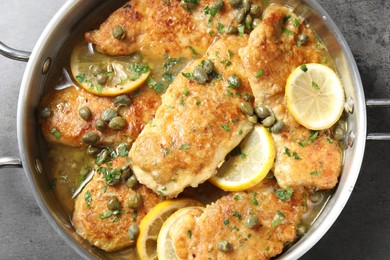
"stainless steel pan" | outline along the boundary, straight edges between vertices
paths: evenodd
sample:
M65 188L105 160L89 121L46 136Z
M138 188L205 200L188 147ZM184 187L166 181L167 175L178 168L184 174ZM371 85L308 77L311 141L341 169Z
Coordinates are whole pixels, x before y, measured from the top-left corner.
M85 1L69 0L58 12L49 23L39 39L32 53L18 51L10 48L0 42L0 53L12 59L28 61L21 86L17 114L17 132L20 154L20 158L8 157L0 158L0 167L23 167L32 190L38 204L52 226L68 243L72 248L85 258L103 257L100 252L78 237L73 228L68 217L62 211L48 187L41 161L42 156L37 142L39 131L37 124L36 111L40 99L45 87L45 82L52 72L60 49L71 35L76 25L84 21L84 17L100 6L106 4L104 0ZM344 85L347 98L346 109L349 114L348 121L348 134L345 141L348 146L345 156L345 161L341 177L335 193L328 202L310 230L306 235L279 257L279 259L297 259L310 249L327 231L342 211L353 189L359 173L363 158L366 140L390 140L390 134L366 134L366 106L390 106L390 100L371 100L365 101L362 85L357 67L351 52L344 38L330 17L315 0L286 0L281 2L294 7L297 14L305 18L307 22L317 33L326 45L334 60Z

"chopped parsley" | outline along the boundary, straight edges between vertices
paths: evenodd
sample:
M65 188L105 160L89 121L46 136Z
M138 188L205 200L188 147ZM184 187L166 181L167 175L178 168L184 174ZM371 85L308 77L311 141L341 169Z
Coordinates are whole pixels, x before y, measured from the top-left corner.
M291 21L293 22L293 26L296 28L299 27L300 23L299 19L295 18Z
M190 238L192 237L192 233L191 230L187 230L187 237Z
M50 132L56 139L60 139L61 137L61 135L59 131L55 128L53 128L53 130L52 128Z
M103 214L100 214L98 215L100 219L105 219L110 217L111 216L115 216L115 219L114 217L113 222L116 222L119 217L122 213L122 211L121 210L117 210L113 211L110 210Z
M309 173L311 174L309 175L319 176L320 174L320 172L318 171L313 171Z
M162 82L158 81L160 82L157 82L152 79L154 78L148 77L146 81L147 86L148 86L153 89L156 93L164 93L166 90L167 86L165 86Z
M194 55L196 57L200 56L200 55L192 46L188 46L188 47Z
M238 194L235 194L233 198L235 199L233 200L242 200L242 196Z
M313 131L310 136L309 139L312 141L310 142L314 142L317 137L319 132L317 131Z
M222 7L223 7L224 3L223 1L219 1L221 2L217 2L217 4L213 4L213 5L209 7L210 6L206 6L205 10L204 8L204 13L207 15L208 14L213 17L217 14Z
M280 200L285 201L289 199L292 195L292 189L290 187L286 187L286 189L279 189L275 191L275 193L278 197Z
M222 128L226 131L230 131L230 127L227 125L221 125Z
M226 217L226 218L223 223L225 224L223 225L229 225L230 222L228 217Z
M98 83L96 86L96 89L98 93L102 93L103 89L102 85Z
M200 100L196 100L195 103L196 105L200 105L201 103L201 101Z
M233 97L233 94L230 90L226 89L225 91L228 96Z
M230 50L228 50L228 54L229 58L232 58L234 55L234 53Z
M137 218L138 214L138 211L136 210L134 210L133 213L132 221L135 222Z
M284 28L283 27L282 32L288 35L293 35L294 34L293 31L290 30L286 28Z
M305 65L307 64L304 64L300 66L300 68L303 72L307 72L308 70L307 66Z
M129 67L133 74L131 77L128 78L133 81L134 81L140 78L141 75L146 73L150 71L151 70L147 63L142 63L144 64L137 63L133 63L129 65Z
M261 205L260 204L256 197L257 196L257 192L253 192L252 195L253 195L253 199L249 199L250 203L255 206Z
M84 198L87 204L87 208L90 209L91 209L91 207L90 202L92 201L92 197L89 190L86 192L85 191Z
M287 156L291 157L291 152L289 148L285 147L284 148L284 154L289 155Z
M263 72L263 69L259 69L257 73L256 74L256 78L260 78L263 74L264 70Z
M285 215L279 210L276 212L277 218L272 222L272 226L270 227L274 228L280 224L281 224L281 222L285 219Z
M108 185L114 185L116 184L120 181L121 173L121 169L119 168L113 169L109 168L99 167L97 171L101 173L103 173L104 178Z
M314 81L312 81L312 87L318 90L320 89L320 88L316 82Z
M242 217L240 213L238 212L233 212L232 215L233 216L240 220L242 220Z
M292 157L296 160L301 160L301 159L298 154L294 151L292 155Z
M182 150L186 150L190 148L190 145L188 144L184 144L180 146L181 151Z
M182 74L185 78L192 79L193 76L192 73L185 73L183 72Z
M79 83L83 83L85 79L85 74L80 74L75 77L76 79Z
M224 32L224 26L220 23L217 24L217 29L220 34L223 34Z
M245 29L245 25L241 25L239 26L238 27L238 31L240 36L244 35Z

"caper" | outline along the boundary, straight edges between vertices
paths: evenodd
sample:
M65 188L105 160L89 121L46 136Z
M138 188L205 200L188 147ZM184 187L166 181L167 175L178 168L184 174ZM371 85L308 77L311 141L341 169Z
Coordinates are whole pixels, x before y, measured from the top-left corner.
M107 207L108 209L113 211L121 209L120 208L120 203L117 197L115 196L111 196L108 201L107 203Z
M193 72L193 77L196 82L200 84L203 84L207 82L208 78L208 76L205 70L200 67L196 67Z
M245 9L242 8L238 10L236 14L236 21L241 24L242 23L244 22L246 16L246 12Z
M123 94L123 95L116 96L113 100L113 102L115 106L122 105L129 105L131 104L131 100L128 96L128 95Z
M94 146L90 145L87 147L86 153L89 155L95 156L96 155L100 152L100 149Z
M129 208L133 209L137 209L139 208L141 204L142 198L141 194L137 193L133 193L135 194L130 194L127 200L126 206Z
M245 20L245 24L249 26L253 25L252 24L253 19L251 15L247 14L249 15L246 15Z
M97 143L100 139L100 137L97 133L93 132L86 132L82 137L82 141L87 144L89 145L93 145Z
M269 116L267 117L263 120L262 121L261 123L266 127L272 127L274 125L275 121L275 117L273 116Z
M311 202L314 203L315 203L319 202L322 197L321 193L317 192L314 192L314 193L309 196L311 197L309 197Z
M303 236L306 232L306 227L304 225L300 225L299 227L298 225L297 232L298 236Z
M340 141L344 139L345 137L345 132L341 127L337 127L334 132L333 134L333 138L338 141Z
M255 15L253 16L257 16L259 15L261 10L259 5L255 4L252 4L250 8L250 14Z
M105 131L107 127L106 123L103 120L99 118L100 119L96 119L94 123L95 128L101 132Z
M253 29L257 27L261 22L261 19L257 18L255 18L252 23L252 27Z
M240 108L242 112L246 115L250 116L253 115L254 111L253 113L253 108L251 104L248 102L244 101L240 103Z
M192 11L196 6L196 4L195 3L191 3L185 0L181 0L180 2L180 6L186 10L188 11Z
M248 228L252 228L258 225L259 221L257 216L253 215L248 215L244 220L244 225Z
M260 119L264 119L269 116L270 116L270 112L269 109L268 109L264 106L260 106L255 109L255 113Z
M95 77L100 74L104 72L103 71L100 65L92 65L90 68L90 70L93 76L95 76Z
M217 244L218 251L219 250L223 252L227 252L231 251L232 248L230 243L228 241L224 240L220 240Z
M123 116L126 110L126 107L128 106L121 104L117 106L117 112L119 116Z
M109 108L105 109L102 113L101 118L103 121L107 121L108 122L112 120L113 118L117 116L117 111L115 109L111 108Z
M40 117L42 118L46 118L50 117L50 116L52 112L50 108L51 107L44 107L40 112Z
M242 82L241 78L238 75L234 74L230 76L227 79L227 85L229 88L233 88L235 89L240 87Z
M245 9L245 13L248 13L250 10L252 2L249 0L243 0L242 4L243 6L244 11Z
M137 224L131 224L129 227L128 231L128 235L131 240L136 240L140 232L140 230Z
M209 74L213 71L214 67L214 65L213 61L209 60L205 60L203 66L204 71L208 74Z
M138 185L138 181L135 175L134 174L132 175L128 178L126 183L127 187L133 189Z
M137 52L135 53L133 53L130 58L130 63L142 63L143 59L143 58L142 54L141 54Z
M240 7L240 6L242 2L242 0L229 0L230 5L234 8L236 8Z
M120 40L124 39L126 34L125 29L125 28L120 25L117 25L113 28L112 33L113 37L116 39Z
M252 116L247 116L249 122L252 122L250 123L256 124L258 120L257 116L255 115L250 115Z
M271 128L271 132L274 134L280 133L284 127L284 122L282 120L278 120Z
M90 119L92 114L90 109L88 108L90 107L84 106L80 108L79 109L79 114L80 118L85 119L83 120L88 120Z
M106 84L108 79L108 76L102 73L103 74L98 74L96 77L98 83L102 85Z
M115 130L121 130L125 127L127 122L126 121L123 117L119 116L118 116L116 117L115 117L109 122L108 127Z
M238 31L237 27L233 26L229 26L226 31L227 34L237 34L238 32Z
M298 46L302 46L305 45L308 41L308 36L305 34L299 34L298 36L298 40L297 44Z
M121 167L121 179L125 182L127 181L132 174L132 172L128 165L125 165Z

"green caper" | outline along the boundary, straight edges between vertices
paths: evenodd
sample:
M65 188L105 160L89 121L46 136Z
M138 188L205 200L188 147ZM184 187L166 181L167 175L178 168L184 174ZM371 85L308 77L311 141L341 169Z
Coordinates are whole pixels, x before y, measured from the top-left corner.
M142 63L143 59L143 57L141 53L135 52L137 53L133 53L130 58L130 63Z
M124 27L120 25L117 25L113 28L112 33L113 37L118 40L121 40L125 38L126 34L125 28Z
M196 6L197 4L189 2L188 0L181 0L180 2L180 6L186 10L191 12Z
M242 23L244 22L246 16L246 12L245 9L242 8L238 10L236 14L236 21L241 24Z
M244 11L245 9L245 13L248 13L250 11L251 5L252 4L251 0L243 0L242 4L243 6Z
M100 152L100 149L94 146L90 145L87 147L86 153L89 155L95 156L96 155Z
M261 10L259 5L255 4L252 4L250 8L250 14L256 16L258 16L259 15Z
M100 65L92 65L90 68L90 70L93 76L95 76L95 77L100 74L103 73L103 70Z
M282 120L278 120L271 128L271 132L274 134L280 133L284 127L284 122Z
M250 123L256 124L258 120L257 116L255 115L250 115L252 116L247 116L249 122L252 122Z
M88 108L90 107L84 106L80 108L79 109L79 114L80 118L84 119L85 120L89 120L91 118L92 114L90 109Z
M238 75L234 74L230 76L227 79L227 85L229 88L233 88L235 89L240 87L242 82L241 78Z
M245 19L245 23L247 26L251 26L252 24L253 19L251 15L247 14L249 15L246 15Z
M117 106L117 112L119 116L123 116L126 110L126 107L128 106L121 104Z
M132 172L128 165L125 165L121 167L121 177L122 181L126 182L132 174Z
M115 117L109 122L108 127L115 130L121 130L125 127L127 122L126 121L123 117L119 116L118 116L116 117Z
M300 237L304 235L305 234L307 230L306 226L302 225L299 225L297 229L297 233L299 237L300 235Z
M230 5L234 8L239 8L242 2L242 0L229 0Z
M301 34L299 35L298 36L298 40L297 44L298 46L302 46L306 44L307 43L309 38L308 37L306 34Z
M345 137L345 132L341 127L337 127L334 132L333 134L333 138L338 141L340 141L344 139Z
M89 145L93 145L97 143L100 139L100 137L97 133L93 132L86 132L82 137L82 141L87 144Z
M105 131L107 127L106 123L103 120L99 118L100 119L96 119L94 123L95 128L101 132Z
M233 26L229 26L226 31L227 34L237 34L238 32L238 31L237 27Z
M253 115L254 111L252 105L248 102L244 101L240 103L240 108L242 112L246 115L250 116Z
M103 74L98 74L96 77L98 83L102 85L106 84L108 79L108 76L102 73Z
M196 82L200 84L203 84L207 82L208 78L208 76L205 70L200 67L196 67L193 72L193 77Z
M115 196L111 196L108 201L107 203L107 207L108 209L113 211L118 210L119 210L121 206L120 207L120 203L117 197Z
M314 192L314 193L309 196L311 197L309 197L311 202L314 203L315 203L319 202L322 197L321 193L317 192Z
M41 109L40 113L40 117L42 118L46 118L50 117L50 116L52 112L50 108L51 107L45 107Z
M142 195L138 193L133 193L135 194L130 194L127 200L126 206L129 208L134 209L138 209L140 207L142 200Z
M213 61L209 60L205 60L203 66L204 71L208 74L209 74L213 71L214 67L214 65Z
M131 104L131 100L128 95L123 94L123 95L116 96L113 100L113 102L115 106L122 105L129 105Z
M140 232L140 230L137 224L131 224L129 227L128 232L128 236L130 239L131 240L136 240Z
M262 121L261 123L266 127L272 127L275 123L275 117L273 116L269 116L267 117L263 120Z
M134 189L138 184L139 183L135 175L134 174L130 176L127 180L126 184L128 188Z
M264 106L260 106L255 109L255 113L260 119L264 119L269 116L270 116L270 112L269 109Z
M261 19L257 18L255 18L252 23L252 27L253 29L257 27L261 22Z
M103 121L107 121L108 122L112 120L113 118L117 116L117 111L115 109L111 108L109 108L105 109L102 113L101 118Z
M219 250L223 252L228 252L232 250L232 246L231 245L228 241L224 240L220 240L217 244L218 251Z
M258 225L259 221L257 216L253 215L248 215L244 220L244 225L248 228L252 228Z

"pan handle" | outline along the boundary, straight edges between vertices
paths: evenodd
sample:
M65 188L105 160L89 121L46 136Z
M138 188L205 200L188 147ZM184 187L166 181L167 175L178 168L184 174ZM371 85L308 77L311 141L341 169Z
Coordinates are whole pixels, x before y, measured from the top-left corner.
M390 107L390 99L368 99L366 102L366 106L369 107L377 108L378 107ZM390 139L390 133L369 133L367 136L367 140L382 141L389 141Z
M15 157L0 157L0 168L22 168L22 163L20 159Z
M11 48L0 41L0 54L1 54L8 58L16 60L21 61L27 62L28 61L31 54L30 52L29 52L18 50Z

